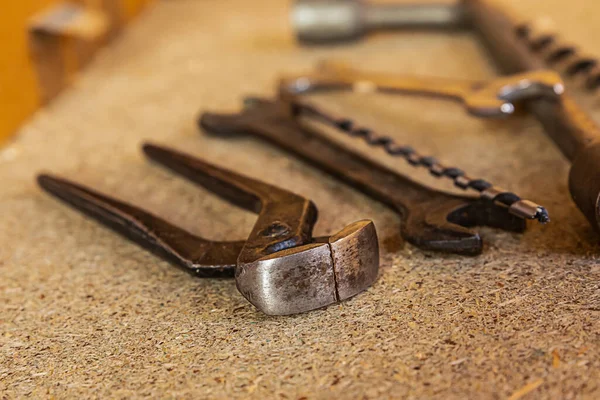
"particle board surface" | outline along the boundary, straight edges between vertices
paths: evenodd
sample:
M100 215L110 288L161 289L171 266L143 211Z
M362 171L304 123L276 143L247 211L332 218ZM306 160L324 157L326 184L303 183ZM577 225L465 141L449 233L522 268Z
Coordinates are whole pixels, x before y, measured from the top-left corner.
M0 398L203 398L362 399L389 398L592 399L600 397L600 274L598 238L570 200L566 184L568 164L535 122L525 117L503 122L484 122L467 117L457 105L432 100L378 95L321 95L314 100L328 109L344 112L413 146L547 206L553 221L545 227L531 223L524 235L481 229L486 244L483 255L471 258L424 252L398 239L399 219L391 210L273 148L247 138L225 141L201 135L194 123L200 110L235 111L246 94L271 96L279 73L304 71L324 57L336 56L375 69L460 78L488 78L495 73L471 36L408 33L376 36L353 45L301 49L292 41L284 2L211 1L180 0L162 2L141 17L115 46L100 55L79 82L22 128L17 138L0 152ZM256 218L145 161L139 147L146 140L168 145L313 198L321 213L315 234L330 234L356 219L374 219L383 251L380 278L369 290L344 303L297 316L268 318L257 311L238 293L232 280L194 279L42 193L33 181L38 170L58 173L140 205L193 232L214 239L244 239ZM560 30L592 51L599 51L600 26L594 21L600 6L586 0L521 2L505 0L519 14L545 13L559 22ZM405 172L404 164L357 145L357 147ZM580 98L594 111L594 98Z

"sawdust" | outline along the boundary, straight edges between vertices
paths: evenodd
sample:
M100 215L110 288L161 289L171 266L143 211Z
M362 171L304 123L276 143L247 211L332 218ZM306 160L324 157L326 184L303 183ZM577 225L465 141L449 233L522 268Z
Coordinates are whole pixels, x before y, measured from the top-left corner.
M392 211L272 148L246 138L226 142L200 135L194 122L199 110L236 110L245 94L271 95L277 74L309 69L320 57L335 56L368 64L369 68L453 77L484 78L494 73L468 35L401 34L381 35L356 45L302 49L281 38L289 33L285 2L266 2L178 0L159 3L113 47L105 51L80 82L32 120L10 146L0 151L0 398L279 398L283 399L354 398L589 398L600 398L600 272L597 237L569 199L566 183L568 164L532 120L481 122L465 116L458 106L429 99L339 95L315 99L333 110L353 113L360 121L468 170L548 207L554 222L546 226L532 224L524 235L481 229L486 245L483 255L473 258L425 253L398 240L398 219ZM141 205L194 232L213 239L243 239L256 218L144 161L139 150L144 139L164 143L311 197L321 210L316 234L331 233L358 219L373 218L385 247L380 278L370 290L340 305L293 317L266 317L244 300L230 280L195 280L43 194L33 181L40 169L59 173ZM561 22L560 28L591 51L599 50L595 6L586 1L508 1L524 14L541 9Z

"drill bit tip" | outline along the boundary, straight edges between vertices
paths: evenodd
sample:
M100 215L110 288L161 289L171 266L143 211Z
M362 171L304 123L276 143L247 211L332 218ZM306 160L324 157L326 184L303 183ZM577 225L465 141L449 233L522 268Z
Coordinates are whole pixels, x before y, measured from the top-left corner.
M538 206L534 219L536 219L542 224L546 224L551 221L550 220L549 214L547 210L543 207L542 206Z
M529 200L525 200L521 199L513 203L509 208L509 212L514 215L518 216L522 218L531 219L535 219L542 224L547 224L550 220L548 212L544 207L537 204Z

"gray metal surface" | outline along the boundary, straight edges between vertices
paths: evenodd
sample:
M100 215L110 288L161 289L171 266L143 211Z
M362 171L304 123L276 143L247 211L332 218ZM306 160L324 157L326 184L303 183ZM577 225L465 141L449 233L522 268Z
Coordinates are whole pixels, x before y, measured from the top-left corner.
M307 43L323 43L355 39L368 32L383 29L432 28L440 28L447 29L464 25L463 9L456 4L440 3L409 4L393 5L379 4L375 5L360 1L336 0L297 0L294 4L291 14L292 23L295 29L298 40Z

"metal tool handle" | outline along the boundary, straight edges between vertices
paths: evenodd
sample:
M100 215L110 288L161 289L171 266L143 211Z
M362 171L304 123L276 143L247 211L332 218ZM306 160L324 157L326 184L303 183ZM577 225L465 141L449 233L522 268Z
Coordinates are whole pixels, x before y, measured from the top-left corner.
M410 4L412 3L400 4L374 4L364 8L364 14L365 22L369 30L385 29L426 28L437 28L446 29L463 25L463 13L461 8L457 4L441 3L429 3Z
M203 239L184 230L135 206L117 200L85 187L61 178L43 174L38 177L38 183L44 190L98 221L162 258L176 265L192 275L200 277L233 277L237 258L246 241L228 242L216 242Z
M239 124L240 120L225 115L206 113L201 117L200 125L212 134L235 133L244 133L256 135L319 166L335 176L356 186L402 213L407 213L411 206L420 204L438 196L445 198L453 197L464 202L465 197L453 196L427 188L333 141L315 130L302 127L284 111L279 108L272 111L280 111L280 114L273 112L269 119L243 120L244 125ZM260 106L261 100L252 99L255 103L249 107ZM224 127L230 127L228 132L219 131Z
M295 29L298 40L307 43L323 43L348 40L358 37L370 31L382 29L431 28L446 29L461 26L464 22L464 16L460 4L437 3L415 4L374 5L355 0L296 0L291 13L292 23Z
M400 75L395 73L375 72L367 72L363 70L355 68L343 62L331 61L324 61L318 66L318 71L326 77L336 78L345 83L353 86L360 91L361 85L367 90L370 88L386 92L410 92L450 98L457 100L461 100L468 96L469 92L480 82L467 81L437 77L421 77L413 75Z
M280 96L285 97L289 94L296 95L312 92L318 92L334 90L351 90L355 92L409 93L441 98L457 101L461 101L468 96L469 89L479 83L434 77L421 77L410 75L403 75L384 73L373 73L347 68L337 69L331 69L318 71L309 75L283 77L279 83ZM501 105L505 103L494 97L492 105L498 108L497 103Z
M313 129L304 126L291 116L291 107L282 103L273 103L255 99L247 110L239 115L226 115L205 113L200 120L200 125L210 133L222 135L241 134L251 134L266 140L316 165L321 169L396 210L402 217L402 235L410 242L425 249L465 254L477 254L481 252L482 242L480 236L466 226L487 225L514 231L522 231L525 225L523 220L509 214L507 208L496 206L490 201L476 200L469 196L456 196L425 187L340 144Z
M486 81L468 81L456 79L411 76L389 73L373 72L357 69L348 64L338 61L327 61L321 63L315 72L298 76L283 78L279 84L280 97L285 98L313 91L353 89L355 91L378 91L392 93L406 93L428 95L462 102L469 113L479 117L505 117L515 112L515 104L527 99L543 97L555 97L563 94L564 88L559 75L552 71L537 71Z

